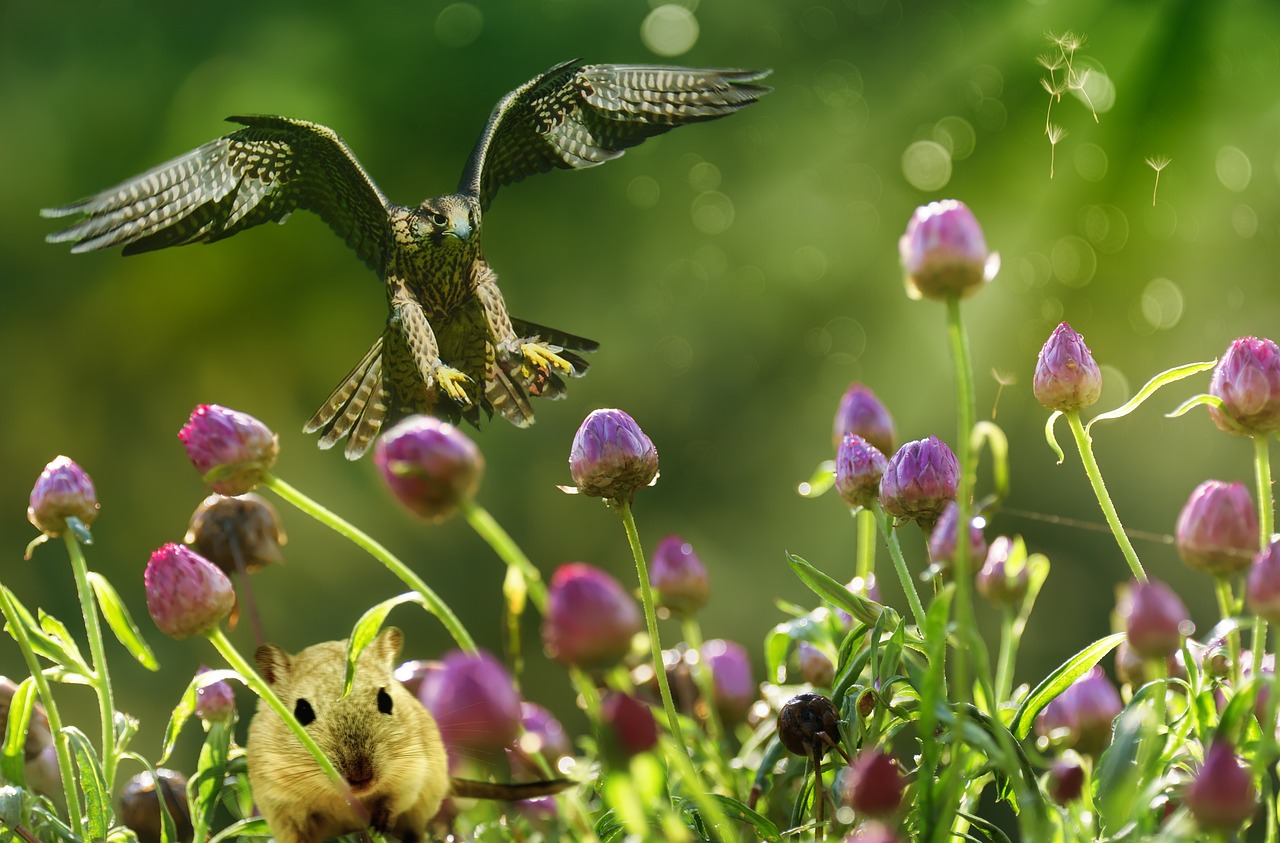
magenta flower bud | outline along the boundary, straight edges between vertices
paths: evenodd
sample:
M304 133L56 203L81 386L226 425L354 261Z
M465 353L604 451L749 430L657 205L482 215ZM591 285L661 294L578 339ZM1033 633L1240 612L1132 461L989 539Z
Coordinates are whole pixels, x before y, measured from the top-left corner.
M601 724L604 729L604 739L611 753L625 760L635 755L652 750L658 743L658 729L653 713L649 706L630 695L610 690L605 694L600 707Z
M1076 737L1074 747L1078 752L1096 757L1110 744L1112 736L1112 723L1124 708L1117 690L1105 676L1100 668L1095 667L1060 695L1066 716L1073 725Z
M644 627L643 617L635 600L616 579L598 568L579 562L560 566L553 575L548 588L548 611L542 626L542 637L548 656L564 664L589 669L613 666L630 651L632 638Z
M437 682L443 671L443 664L437 660L409 660L397 666L394 672L394 678L411 694L420 700L428 693L434 693L434 691L425 691L424 687Z
M219 494L235 496L249 492L264 479L273 467L278 454L278 437L259 420L247 414L214 404L198 405L178 434L193 465L211 489Z
M910 298L944 300L954 296L963 297L975 292L994 275L998 267L998 257L989 252L982 230L971 210L963 202L948 199L916 208L899 243L900 258L904 269L907 293Z
M1190 626L1189 612L1181 599L1166 583L1155 580L1145 582L1133 581L1121 592L1116 611L1118 620L1123 624L1129 646L1135 653L1146 659L1167 659L1180 649L1185 628Z
M932 530L928 543L932 564L942 570L949 570L954 563L957 551L959 527L958 522L958 506L953 499L946 504L941 516ZM971 565L977 560L985 559L989 550L982 531L983 520L975 517L971 519L969 527L968 556Z
M959 480L959 463L951 448L934 436L904 444L889 460L879 487L879 502L887 514L899 519L919 521L926 530L930 531L948 502L955 499Z
M722 639L705 641L700 651L702 659L712 677L714 702L724 723L733 724L743 721L760 692L753 676L751 663L746 649L739 643Z
M1052 333L1043 346L1037 361L1033 382L1033 391L1036 398L1046 409L1065 412L1077 411L1096 403L1101 394L1102 384L1101 373L1083 337L1063 321Z
M685 615L693 614L705 604L709 597L709 583L707 570L688 542L675 535L669 535L660 542L653 553L649 568L649 579L660 605L675 613Z
M453 650L441 660L442 669L436 681L422 683L420 700L436 720L443 741L453 757L499 754L518 737L520 725L520 697L506 668L491 654L481 651L473 654Z
M195 710L195 714L203 720L208 721L222 721L230 719L236 711L236 704L233 686L226 680L220 680L198 689ZM197 670L197 675L209 672L210 668L202 666Z
M273 505L256 493L237 496L209 495L193 512L184 541L228 574L238 571L237 554L247 573L254 573L266 566L283 562L281 547L287 539L279 521L279 516Z
M174 822L178 841L191 841L194 833L189 814L187 794L188 780L178 772L157 767L154 778L150 771L144 771L136 775L126 783L119 798L118 817L121 823L135 832L140 843L160 843L162 822L159 801L163 797L167 809Z
M57 537L67 530L67 518L76 518L87 528L96 518L100 507L91 478L77 463L65 456L58 456L46 466L39 476L30 494L27 513L29 521L46 536Z
M1256 555L1248 576L1246 592L1248 604L1252 612L1273 624L1280 624L1280 542L1272 541Z
M1014 545L1013 541L1005 536L999 536L991 542L984 562L976 577L976 588L985 599L997 606L1015 607L1021 603L1028 590L1030 573L1026 565L1020 565L1014 570L1010 565L1010 558Z
M235 596L230 580L218 567L183 545L168 542L152 554L145 571L144 578L148 609L158 628L168 636L179 639L208 632L230 613L235 602Z
M896 448L897 437L893 421L887 409L870 388L856 382L851 384L842 397L833 423L833 447L838 450L842 441L847 434L855 434L885 455L891 454Z
M882 478L888 465L888 460L883 453L858 434L848 433L842 438L837 449L835 487L842 498L852 509L868 507L878 498Z
M1051 798L1059 805L1066 805L1079 799L1083 792L1084 776L1084 769L1078 762L1060 758L1051 765L1046 782L1046 788Z
M1054 698L1040 711L1035 721L1035 733L1053 746L1064 747L1073 746L1078 736L1075 722L1068 705L1069 701L1063 698L1068 696L1065 690L1060 696Z
M900 806L906 783L901 771L891 755L877 748L862 750L844 773L841 783L840 801L862 816L881 818L894 814Z
M1259 528L1256 511L1249 490L1241 483L1209 480L1196 487L1178 517L1175 534L1177 547L1184 561L1193 568L1219 576L1226 576L1246 570L1259 550Z
M1210 416L1217 427L1230 433L1253 436L1270 434L1280 430L1280 348L1271 339L1244 337L1233 341L1215 368L1211 381L1210 394L1223 400L1223 408L1209 407Z
M385 483L399 501L411 512L429 521L438 522L452 515L463 501L475 495L484 469L484 460L477 446L459 429L434 417L418 415L404 419L379 439L375 447L374 459Z
M655 447L631 416L619 409L598 409L589 414L574 437L569 461L571 475L578 492L590 496L629 502L637 491L656 482L658 475L658 455Z
M559 759L573 754L573 749L568 736L563 726L547 708L534 703L522 702L520 706L522 733L508 750L508 760L514 776L540 780L547 776L543 768L535 758L540 755L554 773Z
M853 831L845 837L843 843L901 843L901 839L890 827L878 822L862 823Z
M1215 739L1206 751L1203 764L1184 794L1185 804L1201 829L1206 831L1229 832L1234 830L1253 815L1256 809L1256 789L1252 775L1247 767L1236 754L1232 746L1224 740Z
M835 666L829 657L820 649L807 641L800 641L797 646L797 657L800 680L820 688L830 688L835 677Z

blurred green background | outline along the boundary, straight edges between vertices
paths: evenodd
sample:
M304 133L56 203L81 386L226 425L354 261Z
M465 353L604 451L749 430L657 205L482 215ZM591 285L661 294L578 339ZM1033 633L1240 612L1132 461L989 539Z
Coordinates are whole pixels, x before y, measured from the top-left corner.
M300 426L383 327L386 300L376 279L317 218L305 215L222 242L123 259L113 252L74 256L42 239L60 226L36 211L97 191L225 132L227 114L262 112L304 117L336 128L390 198L407 203L450 190L490 107L507 91L561 59L773 68L771 96L729 120L675 131L596 171L550 174L504 190L485 221L485 246L513 313L601 340L591 371L560 404L540 403L532 430L494 423L474 435L489 465L479 498L548 576L563 561L586 560L631 583L635 574L617 517L596 501L561 495L573 432L591 408L621 406L637 419L661 452L662 480L635 502L646 547L675 531L691 541L713 577L704 632L758 644L780 614L773 599L812 602L783 559L792 550L843 579L852 574L854 526L836 495L805 501L795 489L831 451L830 419L850 381L869 383L894 412L901 440L936 434L955 444L953 387L941 306L904 297L896 241L917 204L953 196L972 206L1004 263L997 280L966 304L982 416L1009 433L1015 509L1101 524L1076 456L1056 467L1029 384L1039 346L1062 318L1083 332L1105 372L1107 409L1161 369L1219 355L1234 336L1279 334L1280 6L1262 2L901 2L897 0L691 0L682 6L585 0L523 2L51 3L11 0L0 5L0 109L3 407L0 411L0 576L24 600L79 626L65 550L53 543L24 563L26 495L43 465L64 453L91 472L103 504L89 563L112 579L156 646L163 671L151 676L111 646L119 705L147 722L136 749L155 756L163 718L198 665L217 658L204 641L170 642L153 629L145 609L141 572L152 549L180 537L203 491L174 434L197 403L216 402L255 414L280 433L280 475L380 538L437 588L486 647L500 649L500 564L460 519L434 527L415 522L382 489L372 464L318 451ZM1161 415L1208 384L1207 374L1168 391L1130 418L1095 430L1097 455L1125 524L1157 538L1137 541L1149 573L1177 584L1203 630L1215 620L1209 579L1184 570L1166 537L1191 488L1206 478L1250 480L1250 445L1215 430L1202 411L1171 421ZM269 637L290 649L344 635L367 606L400 591L399 583L360 552L283 505L288 562L255 578ZM1031 682L1108 627L1114 587L1128 571L1106 533L1001 514L989 532L1020 532L1055 564L1020 660L1019 679ZM1052 121L1067 130L1050 157L1041 56L1056 50L1045 34L1069 30L1087 38L1074 60L1096 112L1070 92L1052 105ZM529 693L577 725L563 671L540 657L532 623ZM400 608L391 620L407 630L410 657L434 657L449 645L437 623L420 611ZM95 734L89 695L69 687L61 694ZM0 671L23 675L16 647L0 647ZM1168 156L1154 207L1152 156ZM913 530L907 550L922 568L923 546ZM233 637L252 650L247 623Z

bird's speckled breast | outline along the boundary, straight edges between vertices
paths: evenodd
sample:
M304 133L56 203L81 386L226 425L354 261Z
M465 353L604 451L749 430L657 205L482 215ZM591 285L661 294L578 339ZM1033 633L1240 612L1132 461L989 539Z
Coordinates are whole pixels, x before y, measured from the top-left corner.
M388 260L387 279L400 279L431 320L451 314L475 295L475 271L480 255L478 239L464 241L446 236L424 236L419 234L412 213L405 209L397 209L392 218L393 248Z

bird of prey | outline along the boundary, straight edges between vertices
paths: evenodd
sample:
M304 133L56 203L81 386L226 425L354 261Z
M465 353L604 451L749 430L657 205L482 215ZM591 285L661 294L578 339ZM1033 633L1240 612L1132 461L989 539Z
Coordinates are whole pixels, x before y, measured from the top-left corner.
M313 212L328 224L385 283L389 314L381 335L307 423L305 432L320 432L320 448L329 448L348 435L345 456L355 460L367 450L386 420L421 411L478 424L480 411L496 412L521 427L534 421L529 396L563 397L565 376L581 376L588 366L581 353L596 350L596 342L509 316L494 273L481 253L483 217L501 187L542 171L590 167L620 156L628 148L677 126L728 116L771 90L755 83L769 71L629 65L594 65L573 61L557 65L500 98L465 164L457 191L407 206L388 201L335 131L316 123L276 116L236 116L228 119L244 127L84 200L41 212L47 217L80 216L71 227L46 237L51 242L70 242L75 253L122 246L125 255L198 242L211 243L268 221L283 222L297 208Z

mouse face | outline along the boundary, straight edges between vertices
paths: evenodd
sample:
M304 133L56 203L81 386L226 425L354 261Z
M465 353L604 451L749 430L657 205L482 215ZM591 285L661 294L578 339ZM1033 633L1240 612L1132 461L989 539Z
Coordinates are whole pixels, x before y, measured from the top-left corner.
M341 698L346 644L340 640L318 644L292 655L273 645L260 646L255 656L259 670L271 687L334 764L346 783L346 794L335 787L281 719L262 702L249 729L248 754L250 781L259 807L281 843L305 843L369 827L415 841L450 787L443 746L434 719L393 677L403 638L398 628L385 629L360 655L351 692Z

